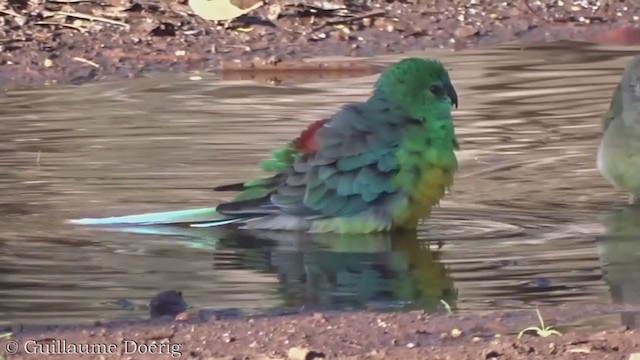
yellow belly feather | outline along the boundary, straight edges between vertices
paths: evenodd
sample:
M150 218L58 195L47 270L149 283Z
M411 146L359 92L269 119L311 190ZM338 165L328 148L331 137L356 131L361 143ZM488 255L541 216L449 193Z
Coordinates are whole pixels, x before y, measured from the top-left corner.
M420 220L428 218L431 212L432 207L437 204L444 196L446 189L450 187L453 183L453 171L439 167L437 167L432 164L424 164L422 168L421 175L414 192L404 208L394 220L394 226L405 229L415 229Z

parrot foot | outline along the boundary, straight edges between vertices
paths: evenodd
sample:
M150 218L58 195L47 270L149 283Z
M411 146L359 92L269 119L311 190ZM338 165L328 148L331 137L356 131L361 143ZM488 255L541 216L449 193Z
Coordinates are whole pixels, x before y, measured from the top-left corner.
M640 206L640 203L638 201L638 197L634 194L630 194L628 200L628 205L636 205Z

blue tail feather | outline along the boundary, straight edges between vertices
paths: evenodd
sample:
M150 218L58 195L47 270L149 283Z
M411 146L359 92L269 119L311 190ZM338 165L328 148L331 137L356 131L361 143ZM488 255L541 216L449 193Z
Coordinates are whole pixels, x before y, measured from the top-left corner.
M88 218L67 220L69 223L81 225L174 225L182 224L186 225L205 222L209 223L222 221L226 223L230 220L239 220L234 218L230 219L218 213L214 206L209 208L204 208L183 210L148 213L122 216L99 218Z

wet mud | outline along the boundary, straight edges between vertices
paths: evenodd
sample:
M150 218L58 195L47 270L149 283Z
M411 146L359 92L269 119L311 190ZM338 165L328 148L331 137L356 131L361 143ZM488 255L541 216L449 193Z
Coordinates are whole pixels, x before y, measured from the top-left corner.
M405 1L379 0L356 2L345 0L323 1L270 1L261 4L254 0L234 0L230 3L240 9L254 9L229 21L208 21L195 14L185 0L57 0L41 1L11 0L0 4L0 89L36 87L48 84L78 84L92 80L133 78L156 72L215 71L227 74L246 70L289 71L324 73L354 72L359 73L375 72L375 68L357 58L383 54L393 54L436 48L460 49L471 46L488 45L517 40L526 42L570 40L629 45L640 43L637 5L632 1L602 0L570 1L532 0L512 2L454 0ZM345 61L318 61L327 56L355 57Z

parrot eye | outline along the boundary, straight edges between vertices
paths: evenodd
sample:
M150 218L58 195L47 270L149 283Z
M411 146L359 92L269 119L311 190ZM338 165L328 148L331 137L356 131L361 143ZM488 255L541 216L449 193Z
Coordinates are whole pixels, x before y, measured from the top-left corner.
M439 84L434 84L430 86L429 91L434 95L438 97L440 97L444 95L445 93L444 87Z

